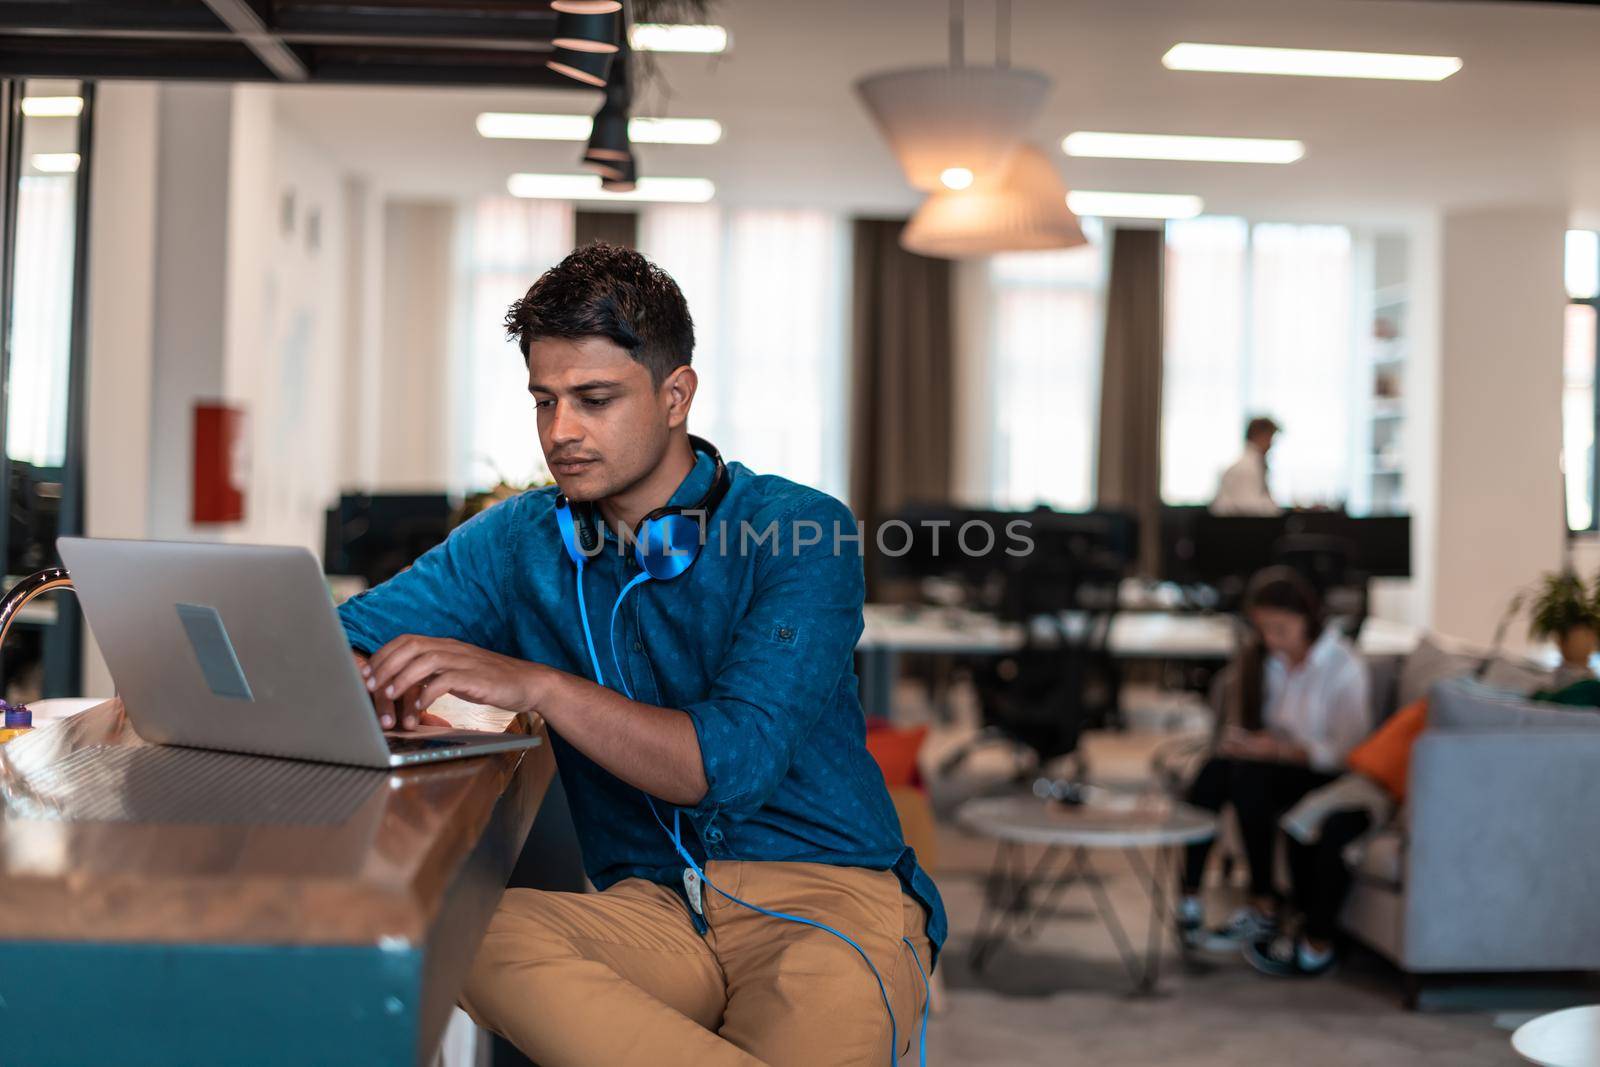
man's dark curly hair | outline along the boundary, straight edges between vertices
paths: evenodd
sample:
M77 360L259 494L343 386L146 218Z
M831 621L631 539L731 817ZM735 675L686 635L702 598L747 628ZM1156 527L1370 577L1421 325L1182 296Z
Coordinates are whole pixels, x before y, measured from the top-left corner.
M579 339L589 337L607 337L649 370L656 386L674 369L691 363L694 341L693 323L685 299L673 278L636 251L598 241L577 249L538 278L523 298L511 305L504 321L509 336L517 340L526 363L531 342L545 338Z

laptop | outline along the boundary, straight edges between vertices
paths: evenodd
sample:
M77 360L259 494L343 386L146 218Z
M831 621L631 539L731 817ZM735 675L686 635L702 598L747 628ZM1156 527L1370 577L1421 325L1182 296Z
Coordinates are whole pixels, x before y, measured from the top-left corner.
M91 630L105 658L130 721L143 739L160 744L378 768L382 769L535 747L541 740L525 735L425 727L404 734L381 731L315 556L305 548L62 537L57 545Z

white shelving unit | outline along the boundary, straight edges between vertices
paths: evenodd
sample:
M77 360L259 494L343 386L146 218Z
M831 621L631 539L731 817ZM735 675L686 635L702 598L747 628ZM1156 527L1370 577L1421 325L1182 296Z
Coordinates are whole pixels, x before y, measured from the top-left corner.
M1406 240L1403 235L1388 233L1362 234L1357 262L1358 349L1364 357L1358 360L1358 422L1356 438L1361 460L1355 469L1364 471L1364 479L1352 489L1351 511L1376 515L1408 512L1405 472L1406 369L1409 339L1409 294L1407 282Z

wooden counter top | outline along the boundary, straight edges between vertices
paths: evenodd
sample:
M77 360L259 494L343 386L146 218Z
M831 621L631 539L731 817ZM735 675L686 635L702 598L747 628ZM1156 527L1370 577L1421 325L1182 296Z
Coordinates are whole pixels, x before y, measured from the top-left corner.
M142 744L115 700L0 746L0 759L9 763L0 828L0 938L186 942L231 941L301 944L371 944L383 939L421 940L438 910L442 892L484 829L500 796L520 776L519 790L542 794L554 770L549 747L372 773L374 791L343 823L316 825L186 825L126 822L71 822L25 817L38 809L19 794L17 779L89 744Z
M418 1062L429 1055L555 769L549 746L389 771L372 771L371 790L343 820L308 824L66 821L50 806L44 771L71 753L92 745L143 745L116 699L0 745L0 1052L23 1024L44 1044L30 1045L29 1063L81 1063L94 1044L51 1045L44 1018L55 1013L44 991L54 983L79 983L85 995L116 979L89 1015L127 1051L131 1029L153 1044L126 1062L185 1062L173 1045L160 1060L164 1029L185 1016L193 1027L246 1027L253 1054L231 1062L272 1062L273 1009L262 1011L260 983L280 992L287 983L314 983L322 1000L293 1010L328 1013L325 1052L348 1062ZM128 988L148 972L151 988Z

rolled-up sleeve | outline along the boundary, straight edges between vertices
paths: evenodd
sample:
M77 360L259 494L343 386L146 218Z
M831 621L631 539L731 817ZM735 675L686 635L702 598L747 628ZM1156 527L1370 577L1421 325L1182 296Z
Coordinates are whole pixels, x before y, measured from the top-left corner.
M340 605L337 612L352 648L369 654L404 633L453 639L495 651L505 651L508 642L506 621L507 573L503 557L507 537L515 531L512 512L515 500L493 506L455 529L444 542L425 553L407 570Z
M691 814L702 824L718 817L736 823L759 811L785 778L795 753L851 667L853 651L862 629L864 581L859 541L838 539L836 532L850 536L858 531L848 507L820 493L779 520L779 539L758 563L750 607L734 630L726 657L706 699L685 707L697 734L709 792Z

